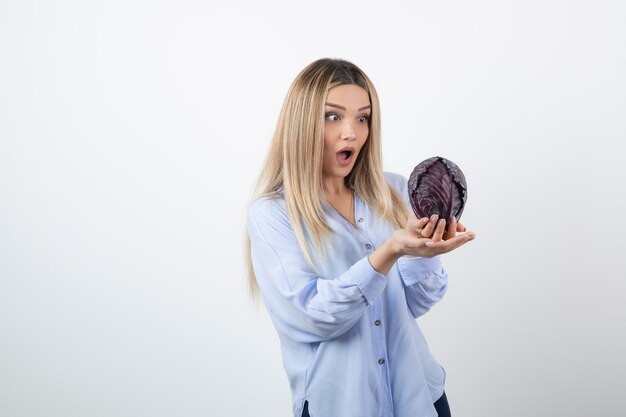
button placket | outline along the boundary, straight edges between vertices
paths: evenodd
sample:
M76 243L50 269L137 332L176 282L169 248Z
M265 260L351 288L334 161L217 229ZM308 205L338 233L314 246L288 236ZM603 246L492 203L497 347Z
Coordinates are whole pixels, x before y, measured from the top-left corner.
M380 318L382 315L382 307L377 303L372 306L372 309L370 319L374 327L372 330L373 332L374 351L377 358L376 360L379 365L385 365L387 353L385 345L384 336L384 332L382 324L382 320Z
M365 212L365 208L360 199L355 193L355 204L354 215L357 220L358 227L352 229L358 233L359 238L358 239L366 250L370 251L375 248L371 242L370 244L370 237L366 234Z
M355 193L355 203L354 214L356 221L357 226L356 228L363 237L367 238L367 235L365 233L366 225L365 220L366 210L366 206L361 200Z

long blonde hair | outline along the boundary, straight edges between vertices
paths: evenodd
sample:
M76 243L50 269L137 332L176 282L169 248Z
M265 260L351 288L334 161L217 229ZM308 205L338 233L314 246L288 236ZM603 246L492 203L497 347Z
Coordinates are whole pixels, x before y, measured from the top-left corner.
M402 197L387 183L383 175L379 101L375 88L365 73L355 65L344 60L326 58L315 61L302 70L292 83L284 102L270 148L255 188L252 201L259 197L272 194L282 189L291 225L307 262L314 268L310 249L306 243L303 224L309 231L316 250L322 250L324 240L332 231L326 221L323 206L324 196L322 177L324 138L324 107L328 91L337 85L350 84L358 85L368 92L371 104L371 116L369 122L369 135L356 161L353 169L345 180L347 185L353 188L359 197L380 214L382 218L398 229L404 227L408 214L408 208ZM246 233L246 247L245 252L249 289L252 300L258 296L258 286L252 265L249 237Z

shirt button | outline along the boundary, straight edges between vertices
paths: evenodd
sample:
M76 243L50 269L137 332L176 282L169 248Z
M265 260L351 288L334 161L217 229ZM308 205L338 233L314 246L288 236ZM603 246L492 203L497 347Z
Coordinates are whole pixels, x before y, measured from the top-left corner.
M381 323L381 321L379 320L375 320L374 322L375 326L379 326Z
M378 364L383 365L385 362L386 361L382 358L378 360Z
M364 217L363 219L362 217L358 219L358 222L361 223L364 221Z
M365 248L369 250L370 249L372 248L372 245L368 243L366 245L365 243Z

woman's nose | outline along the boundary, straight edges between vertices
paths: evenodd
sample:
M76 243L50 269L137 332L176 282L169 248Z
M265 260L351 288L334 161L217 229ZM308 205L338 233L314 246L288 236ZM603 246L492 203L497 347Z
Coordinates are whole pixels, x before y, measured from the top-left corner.
M348 121L346 121L343 126L342 129L342 139L347 140L356 140L356 135L355 130L351 123Z

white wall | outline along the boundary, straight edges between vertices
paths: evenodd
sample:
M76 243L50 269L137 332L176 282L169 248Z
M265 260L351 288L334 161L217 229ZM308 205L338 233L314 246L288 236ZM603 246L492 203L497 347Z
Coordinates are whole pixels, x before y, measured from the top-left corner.
M625 416L626 330L624 239L626 106L626 6L620 1L489 1L415 2L401 1L291 2L123 1L0 1L0 416L289 416L290 396L275 332L264 310L247 304L242 261L243 212L290 82L305 65L319 57L343 57L362 67L375 82L382 101L385 169L409 175L414 165L431 155L444 155L460 165L469 181L469 200L462 221L478 234L475 241L443 259L452 279L448 295L421 323L436 355L448 371L447 391L454 415L470 417Z

